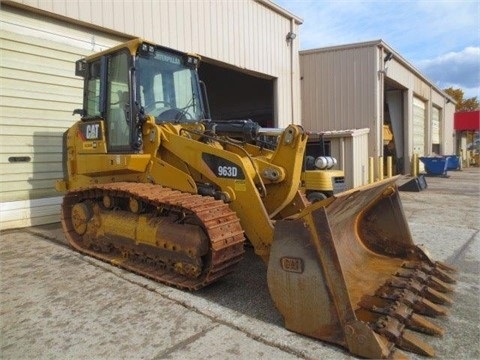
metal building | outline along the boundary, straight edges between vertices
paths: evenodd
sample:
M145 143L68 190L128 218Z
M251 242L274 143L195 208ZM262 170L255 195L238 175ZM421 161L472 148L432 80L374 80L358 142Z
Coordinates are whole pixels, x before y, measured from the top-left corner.
M203 60L199 72L208 89L212 119L229 119L250 118L265 126L283 127L300 119L300 94L297 30L302 20L268 0L219 1L215 0L193 1L167 0L158 1L136 0L118 2L113 0L90 1L78 0L2 0L0 11L0 74L1 82L0 105L0 203L1 229L42 224L59 220L59 206L61 199L54 189L55 180L62 177L62 133L77 119L71 115L73 110L82 106L82 80L74 76L74 62L80 58L135 37L141 37L164 46L201 55Z
M394 173L403 174L410 172L411 159L414 152L420 156L434 154L454 154L455 134L453 127L453 117L455 110L455 101L429 80L382 40L301 51L300 56L302 106L302 124L308 129L318 131L369 128L368 153L369 157L392 156L394 164ZM362 163L363 159L359 159L358 163ZM360 168L356 171L365 171Z

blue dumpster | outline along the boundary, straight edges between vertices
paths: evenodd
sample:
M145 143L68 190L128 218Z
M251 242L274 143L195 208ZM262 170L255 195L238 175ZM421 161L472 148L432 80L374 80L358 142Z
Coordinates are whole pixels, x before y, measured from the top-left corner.
M439 175L446 176L447 172L447 166L449 159L449 157L420 157L419 159L421 160L425 167L427 174L432 175Z
M447 158L447 170L456 170L460 169L460 157L457 155L444 155L443 157Z

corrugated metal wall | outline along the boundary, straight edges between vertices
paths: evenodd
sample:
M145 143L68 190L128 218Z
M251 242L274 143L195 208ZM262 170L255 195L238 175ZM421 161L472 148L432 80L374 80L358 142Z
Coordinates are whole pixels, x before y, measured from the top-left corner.
M360 47L349 49L327 49L323 51L313 50L300 52L301 85L302 105L302 124L307 130L318 131L328 131L366 128L370 129L370 135L368 129L361 137L361 141L355 138L350 138L344 142L344 167L347 184L351 187L363 185L367 182L368 166L368 158L369 146L373 149L378 132L373 130L377 121L376 108L378 79L376 75L376 53L375 48L367 47Z
M310 50L300 52L301 85L302 103L302 123L306 128L318 131L329 130L340 130L360 128L371 128L375 123L375 103L377 95L376 90L376 52L374 47L359 47L354 49Z
M348 190L368 183L368 137L369 129L364 128L362 129L334 132L325 134L325 139L330 141L331 151L331 155L337 159L339 169L343 170L345 174L345 183Z
M0 203L1 229L40 224L58 220L60 196L54 189L55 180L63 177L62 166L62 134L73 122L72 110L82 106L82 80L74 75L74 62L83 56L110 47L125 39L108 36L95 31L86 31L80 27L38 17L33 17L21 10L2 7L1 13L0 49L1 53L0 74L1 83L0 112Z
M285 126L292 121L298 123L300 118L300 96L298 62L298 38L292 42L293 48L286 42L286 34L291 31L298 35L299 21L293 19L285 12L281 14L273 9L277 8L267 0L242 0L228 1L208 0L200 1L182 0L142 1L138 0L124 1L107 0L97 1L73 0L15 0L19 3L107 29L145 38L159 44L187 52L194 52L219 61L235 66L240 70L245 69L277 78L276 105L277 122L281 126ZM296 56L291 57L291 49Z

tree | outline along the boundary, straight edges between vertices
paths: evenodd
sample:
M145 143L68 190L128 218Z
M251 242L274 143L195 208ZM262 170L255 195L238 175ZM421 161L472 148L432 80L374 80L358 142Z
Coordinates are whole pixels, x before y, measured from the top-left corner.
M476 97L469 98L464 100L464 91L458 88L456 89L450 87L445 89L444 88L444 92L451 96L455 100L456 104L456 111L474 111L480 109L480 104Z

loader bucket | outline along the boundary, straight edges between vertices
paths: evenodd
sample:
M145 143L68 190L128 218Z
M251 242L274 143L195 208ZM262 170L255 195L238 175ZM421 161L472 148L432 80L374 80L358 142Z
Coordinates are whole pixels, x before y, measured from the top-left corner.
M295 218L277 221L268 265L268 285L273 300L284 318L286 328L305 335L341 345L356 355L367 358L405 357L397 348L429 356L434 356L434 350L414 334L412 330L434 335L442 335L444 330L424 316L447 315L447 307L452 301L446 293L452 291L452 285L455 281L451 275L455 270L447 265L433 261L425 250L413 243L395 183L397 177L386 180L348 191L309 206Z

